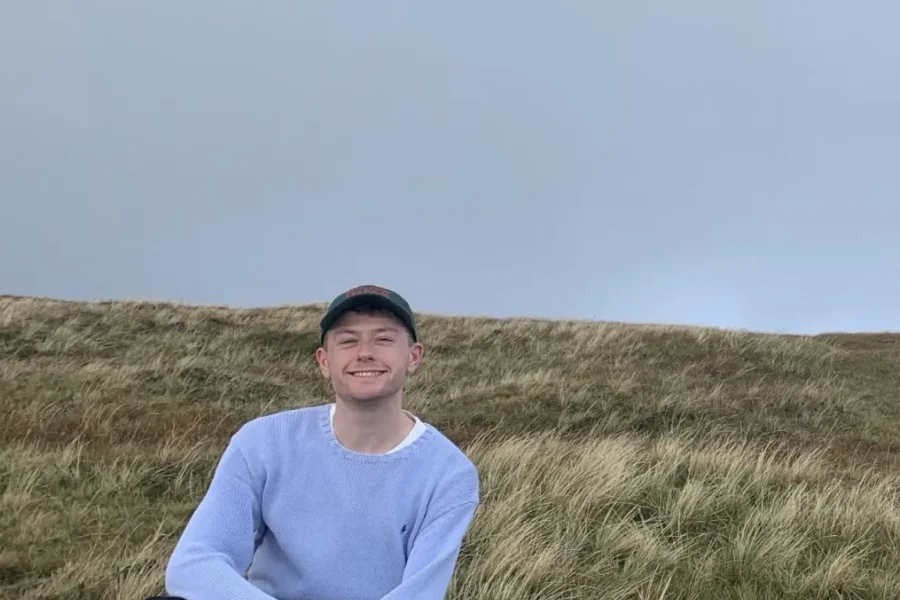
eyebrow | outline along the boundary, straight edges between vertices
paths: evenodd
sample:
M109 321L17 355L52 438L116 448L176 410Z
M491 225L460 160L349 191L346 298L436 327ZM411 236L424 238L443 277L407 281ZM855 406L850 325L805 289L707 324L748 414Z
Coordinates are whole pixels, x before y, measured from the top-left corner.
M399 333L400 330L397 327L390 326L378 328L373 330L376 333L390 332L395 333ZM347 328L339 328L335 330L335 334L350 334L359 335L360 331L355 329Z

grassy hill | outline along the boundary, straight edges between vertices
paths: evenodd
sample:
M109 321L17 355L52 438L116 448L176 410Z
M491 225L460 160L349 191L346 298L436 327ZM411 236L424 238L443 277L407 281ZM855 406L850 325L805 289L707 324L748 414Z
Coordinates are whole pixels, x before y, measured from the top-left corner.
M448 600L661 599L900 598L900 335L827 335L808 337L607 323L460 318L420 315L427 357L411 383L407 407L455 439L481 468L484 502L469 533ZM203 491L228 437L242 422L262 414L332 400L313 363L321 305L247 310L144 303L79 303L0 296L0 597L21 599L140 599L161 591L165 560Z

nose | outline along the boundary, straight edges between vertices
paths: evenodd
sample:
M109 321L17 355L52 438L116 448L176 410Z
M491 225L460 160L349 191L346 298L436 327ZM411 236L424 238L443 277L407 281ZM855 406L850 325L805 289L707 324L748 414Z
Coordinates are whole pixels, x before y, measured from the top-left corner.
M373 358L372 342L365 340L361 340L357 347L357 354L359 358Z

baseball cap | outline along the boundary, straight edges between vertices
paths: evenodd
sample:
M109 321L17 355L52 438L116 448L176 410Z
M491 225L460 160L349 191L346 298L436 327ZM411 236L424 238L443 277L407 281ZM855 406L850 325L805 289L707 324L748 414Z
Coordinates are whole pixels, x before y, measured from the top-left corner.
M341 315L362 305L369 305L389 311L398 317L408 328L414 341L418 341L416 324L412 309L406 300L396 292L376 285L361 285L346 291L337 296L329 305L320 323L320 343L324 343L325 335L327 331Z

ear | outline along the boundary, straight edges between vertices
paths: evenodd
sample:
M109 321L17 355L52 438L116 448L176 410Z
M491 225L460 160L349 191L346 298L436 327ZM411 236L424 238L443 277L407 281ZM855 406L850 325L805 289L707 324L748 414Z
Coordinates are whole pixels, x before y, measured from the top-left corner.
M328 360L326 351L320 346L316 351L315 358L321 373L326 380L330 377L330 369L328 364Z
M418 342L410 346L409 357L409 362L407 368L407 373L411 374L416 370L424 356L425 349L422 343Z

